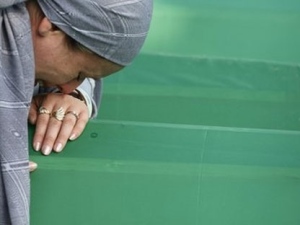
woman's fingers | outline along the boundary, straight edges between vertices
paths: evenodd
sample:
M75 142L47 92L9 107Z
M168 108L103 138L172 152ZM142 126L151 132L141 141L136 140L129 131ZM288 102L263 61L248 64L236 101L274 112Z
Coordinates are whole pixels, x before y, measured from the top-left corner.
M62 151L66 144L68 140L73 140L77 138L83 131L89 119L87 106L80 100L77 99L72 96L56 93L52 93L44 97L41 103L42 104L37 110L36 128L33 140L33 146L36 151L41 151L44 155L48 155L53 151L58 152Z

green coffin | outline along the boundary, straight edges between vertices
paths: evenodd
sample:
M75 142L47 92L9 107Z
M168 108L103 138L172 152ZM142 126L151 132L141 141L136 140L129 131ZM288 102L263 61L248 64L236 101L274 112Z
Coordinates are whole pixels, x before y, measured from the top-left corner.
M154 15L150 33L142 52L129 67L116 74L104 79L104 93L98 118L90 122L79 139L69 143L62 153L45 156L30 149L30 158L39 164L38 170L31 174L31 225L300 225L300 15L300 0L255 0L249 1L227 0L156 0L154 4ZM34 128L30 127L30 144Z

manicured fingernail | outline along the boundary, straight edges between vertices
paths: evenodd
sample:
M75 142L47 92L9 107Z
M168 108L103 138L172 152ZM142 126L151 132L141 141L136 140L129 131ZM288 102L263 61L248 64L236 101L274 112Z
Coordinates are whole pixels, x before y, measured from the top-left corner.
M62 150L62 144L60 143L56 146L55 151L57 152L61 152Z
M42 150L43 154L45 155L49 155L51 151L51 148L49 146L45 146Z
M42 145L38 142L37 141L34 145L34 149L35 151L39 151L41 146Z
M29 168L30 172L31 172L35 170L36 170L37 166L38 167L37 163L30 161L29 164Z
M71 141L76 139L76 135L74 134L72 134L69 139L70 141L71 139Z

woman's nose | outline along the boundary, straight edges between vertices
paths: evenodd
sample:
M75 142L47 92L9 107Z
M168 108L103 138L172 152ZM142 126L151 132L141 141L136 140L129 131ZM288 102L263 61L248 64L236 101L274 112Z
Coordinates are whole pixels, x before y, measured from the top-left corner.
M71 81L65 84L59 85L57 86L60 90L62 93L68 94L74 91L83 81L84 80L79 81L75 80L72 81Z

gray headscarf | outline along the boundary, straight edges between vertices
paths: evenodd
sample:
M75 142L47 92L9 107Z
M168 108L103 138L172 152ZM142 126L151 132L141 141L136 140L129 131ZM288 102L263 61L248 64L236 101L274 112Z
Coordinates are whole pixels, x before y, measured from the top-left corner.
M123 66L128 65L139 52L144 42L148 32L152 15L152 0L37 0L40 6L48 19L72 38L93 52L111 61Z

